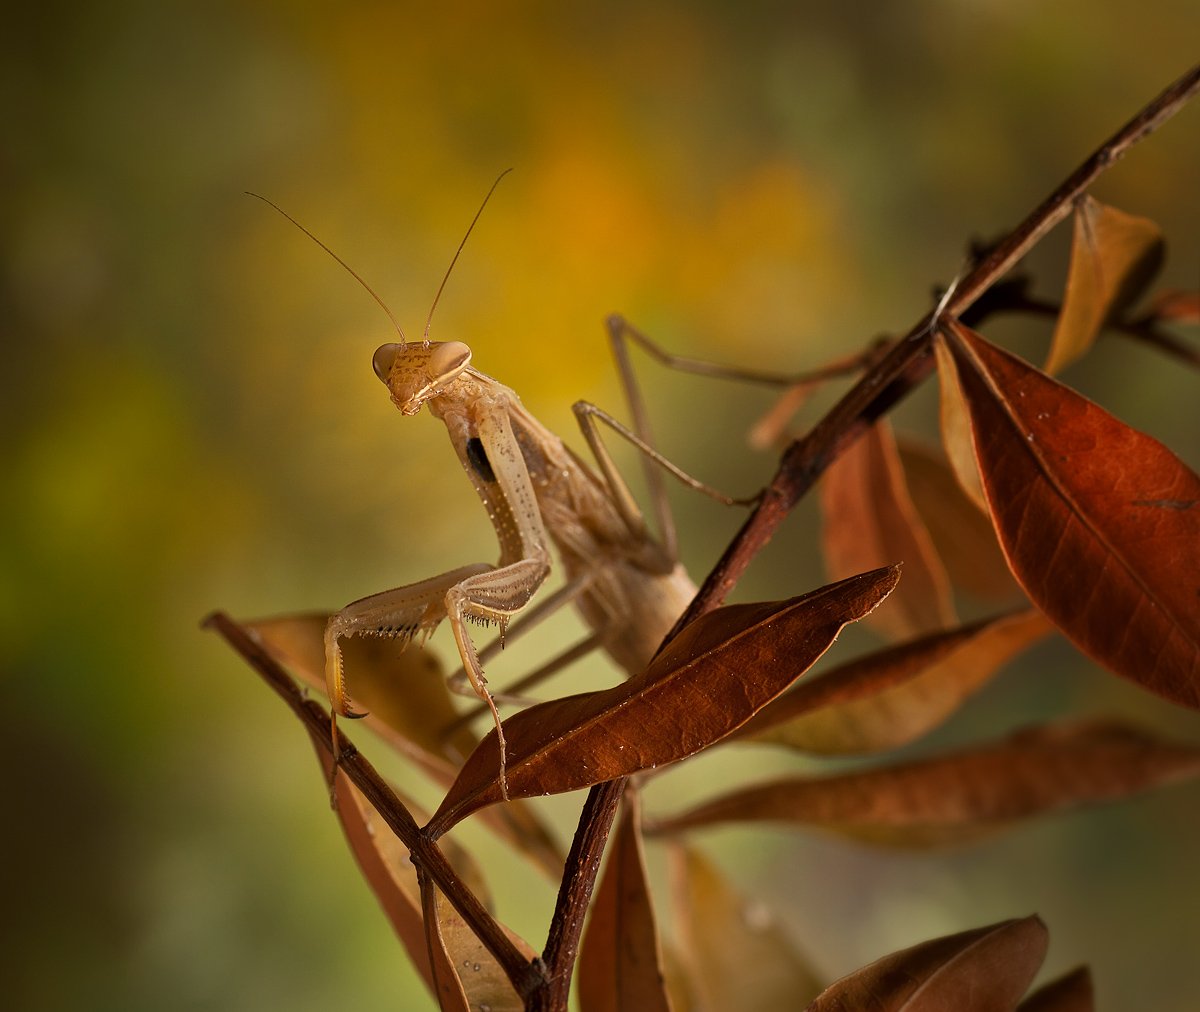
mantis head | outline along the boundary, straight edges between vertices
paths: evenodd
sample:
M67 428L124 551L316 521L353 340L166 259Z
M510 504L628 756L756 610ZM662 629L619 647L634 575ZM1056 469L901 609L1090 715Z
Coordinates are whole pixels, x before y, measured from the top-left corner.
M462 342L435 342L419 344L388 343L378 347L373 358L373 367L376 374L388 387L393 401L404 415L415 415L426 401L441 394L468 366L471 356L470 348Z

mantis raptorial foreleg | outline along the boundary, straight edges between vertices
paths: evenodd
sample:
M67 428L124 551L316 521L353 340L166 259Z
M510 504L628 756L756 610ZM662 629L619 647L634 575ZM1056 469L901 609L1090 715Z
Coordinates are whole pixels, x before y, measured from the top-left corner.
M493 640L477 652L477 659L481 665L486 664L506 647L563 607L572 603L590 586L594 579L594 573L586 573L572 579L545 598L527 608ZM475 695L465 665L447 679L451 690L464 695ZM521 685L529 682L529 676L525 676L518 685L510 686L503 695L492 693L497 701L525 705L531 701L515 695Z
M414 638L427 636L446 617L445 596L450 589L468 578L490 570L488 564L474 564L416 583L371 595L353 602L331 617L325 632L326 682L330 700L340 704L335 710L345 716L360 716L350 705L345 683L345 675L340 640L356 635L370 635L399 640L403 646Z

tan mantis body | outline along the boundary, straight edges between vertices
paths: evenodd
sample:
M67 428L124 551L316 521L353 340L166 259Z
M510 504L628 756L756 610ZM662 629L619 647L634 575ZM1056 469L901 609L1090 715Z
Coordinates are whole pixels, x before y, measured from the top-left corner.
M562 562L568 590L562 600L573 598L599 646L630 674L641 672L696 589L670 550L651 537L629 491L599 442L592 416L597 414L629 439L641 441L590 405L579 403L574 408L604 475L602 479L529 413L512 390L470 367L470 349L463 343L384 344L375 354L373 367L403 415L414 415L424 403L446 426L453 447L488 512L499 542L500 556L497 565L477 564L355 601L331 618L326 631L326 674L330 699L337 714L354 715L345 683L339 639L356 635L408 638L427 633L448 617L471 687L491 708L504 749L498 718L467 623L507 625L537 591L550 570L549 542L553 542ZM646 446L642 447L656 462L697 486Z
M415 415L424 403L445 425L456 453L487 510L499 542L500 556L495 565L475 564L353 602L331 617L325 631L326 682L334 717L334 746L337 751L336 715L355 716L347 688L340 640L360 634L407 640L426 635L448 618L464 667L451 684L465 680L491 711L498 736L502 792L508 794L504 776L505 744L500 717L466 624L497 624L503 632L541 586L550 570L549 541L557 548L566 578L564 587L528 613L524 627L572 600L592 632L580 643L534 672L535 679L599 647L630 675L641 673L697 589L676 559L675 529L657 465L691 487L729 505L753 503L757 497L735 501L684 473L649 445L649 425L629 360L627 342L636 342L665 364L687 371L778 385L793 382L789 378L669 356L616 315L607 320L613 349L634 417L636 434L586 401L574 404L574 411L603 477L597 474L524 408L514 391L470 366L471 350L461 342L407 344L389 308L357 272L301 224L267 198L259 197L299 228L347 270L384 310L402 339L376 350L372 366L403 415ZM642 451L662 540L655 539L597 433L598 418ZM465 242L465 235L436 294L426 325L426 336L438 298ZM484 205L467 230L468 237Z

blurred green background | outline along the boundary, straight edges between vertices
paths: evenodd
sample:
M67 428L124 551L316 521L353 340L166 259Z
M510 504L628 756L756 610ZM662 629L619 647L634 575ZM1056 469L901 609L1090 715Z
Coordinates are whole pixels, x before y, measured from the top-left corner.
M573 400L620 405L600 322L617 309L679 352L793 371L860 348L876 333L906 328L959 268L966 239L1011 226L1101 140L1195 59L1200 16L1192 0L745 4L382 4L115 0L107 6L52 2L8 14L3 50L3 367L2 744L8 803L3 860L5 995L13 1009L421 1008L428 1004L343 846L305 737L255 677L197 622L216 606L243 617L339 605L373 591L495 556L492 533L433 418L400 419L369 369L370 355L390 329L367 295L302 235L242 190L260 190L300 218L370 281L415 336L455 245L496 173L513 166L472 236L433 321L433 337L471 342L477 366L512 386L549 426L570 435ZM831 977L921 938L1038 910L1051 927L1050 973L1090 960L1105 1008L1193 1009L1200 998L1195 851L1200 795L1192 785L1098 812L1054 818L953 856L881 853L797 833L721 830L701 841L746 890L776 899L795 939ZM958 743L1061 712L1121 712L1195 741L1198 721L1103 674L1060 642L1037 649L931 742ZM744 494L767 479L773 460L745 448L745 433L766 395L646 368L661 445L678 462L721 487ZM1194 287L1200 262L1200 111L1191 108L1102 180L1097 197L1162 222L1173 246L1165 281ZM1065 378L1198 464L1196 376L1152 352L1110 340ZM813 507L806 503L740 589L743 597L792 596L821 582ZM501 916L540 947L554 893L470 825L462 835L494 869ZM741 518L680 495L685 561L702 576ZM756 753L700 763L705 778L800 766ZM922 391L899 416L908 429L930 433L933 391ZM1057 233L1034 260L1045 277L1062 279L1066 236ZM995 332L1035 356L1049 332L1041 325ZM671 797L649 796L672 807L706 785L684 771ZM569 833L577 797L548 805Z

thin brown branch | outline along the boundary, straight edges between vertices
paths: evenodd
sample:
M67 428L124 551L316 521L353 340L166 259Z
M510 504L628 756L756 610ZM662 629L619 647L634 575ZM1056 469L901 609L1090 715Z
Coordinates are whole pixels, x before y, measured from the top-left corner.
M526 996L544 987L544 975L538 960L532 963L519 951L496 921L453 869L438 846L421 829L407 808L373 766L339 729L339 768L368 800L410 851L413 861L436 882L440 890L470 925L481 941L495 957L519 994ZM265 650L239 624L223 613L215 612L204 620L202 627L216 630L250 665L287 704L310 733L315 745L333 756L333 731L328 713L305 693Z
M532 1012L555 1012L566 1009L573 968L576 960L585 914L589 905L605 844L625 786L626 778L592 786L582 811L571 849L568 855L543 958L548 978L548 984L532 996L526 1008Z
M858 439L865 430L928 377L933 368L932 335L935 313L958 318L1072 210L1074 202L1105 170L1176 113L1200 90L1199 64L1175 82L1104 143L1005 238L989 250L958 283L944 305L930 311L892 346L888 354L865 374L811 431L790 445L762 499L740 529L671 634L721 604L757 553L767 544L782 521L838 455Z

